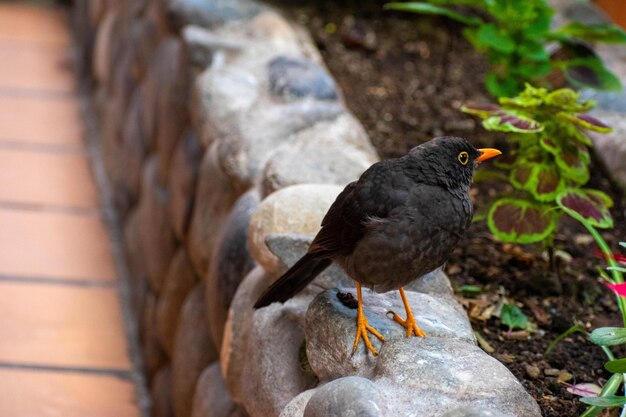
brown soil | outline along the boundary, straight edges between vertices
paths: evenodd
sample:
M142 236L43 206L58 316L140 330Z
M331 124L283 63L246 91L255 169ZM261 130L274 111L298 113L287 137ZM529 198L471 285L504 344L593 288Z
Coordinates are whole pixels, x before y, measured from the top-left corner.
M464 39L459 26L446 19L382 11L383 0L298 2L279 0L280 6L309 28L328 66L344 93L347 104L366 127L374 144L383 158L396 156L432 137L444 134L466 136L479 145L496 140L497 136L483 130L478 122L457 110L463 102L491 100L481 81L489 65ZM619 316L613 295L598 281L596 269L604 263L593 254L594 244L576 222L564 219L554 242L557 248L572 257L558 262L559 279L555 279L541 247L504 245L494 240L483 223L475 223L445 268L457 288L467 284L481 286L482 292L473 299L462 299L469 311L474 327L494 349L492 354L510 369L537 401L546 417L576 416L585 408L560 380L569 378L568 383L591 382L603 384L609 375L603 368L605 358L599 348L577 335L568 337L547 356L543 355L549 343L575 323L581 323L590 329L608 325L619 325ZM596 168L589 185L609 193L617 203L612 212L618 228L603 234L614 249L620 240L626 240L624 200ZM497 317L497 306L505 301L518 304L537 327L535 332L509 332ZM477 185L474 196L478 207L497 193L498 185L484 182Z

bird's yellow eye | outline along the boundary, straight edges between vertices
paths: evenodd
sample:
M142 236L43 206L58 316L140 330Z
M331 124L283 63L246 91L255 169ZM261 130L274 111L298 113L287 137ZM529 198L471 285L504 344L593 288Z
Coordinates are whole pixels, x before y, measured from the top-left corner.
M468 152L464 151L463 151L461 152L460 152L457 158L459 162L463 165L465 165L468 163L469 159L469 157Z

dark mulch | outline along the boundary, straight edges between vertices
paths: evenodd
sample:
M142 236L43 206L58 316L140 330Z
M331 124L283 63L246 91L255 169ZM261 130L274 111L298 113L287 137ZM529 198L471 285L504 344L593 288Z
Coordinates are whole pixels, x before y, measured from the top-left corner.
M412 147L438 135L458 135L467 137L477 144L492 143L497 136L484 131L477 121L457 110L464 101L482 101L491 99L481 83L489 65L463 38L460 27L446 19L382 11L382 1L313 2L276 1L285 10L309 28L331 72L339 83L349 107L366 127L382 158L399 156ZM605 358L600 349L576 335L569 337L548 356L543 354L550 342L576 322L590 328L619 324L619 316L614 298L598 281L596 268L604 263L593 254L594 245L577 222L564 220L556 238L556 248L570 255L571 259L559 258L557 280L541 246L516 247L499 243L491 237L484 223L475 223L448 263L447 270L455 286L479 285L484 291L473 300L465 300L475 328L494 349L493 355L509 368L539 403L546 417L577 416L584 408L575 396L569 394L560 380L571 378L568 383L589 382L603 383L609 375L603 368ZM488 310L504 300L517 303L538 327L531 335L508 331ZM623 202L619 193L596 168L589 185L611 194L617 203L612 212L619 227L604 236L615 249L619 240L626 240ZM478 208L497 193L498 184L481 183L476 186L474 195Z

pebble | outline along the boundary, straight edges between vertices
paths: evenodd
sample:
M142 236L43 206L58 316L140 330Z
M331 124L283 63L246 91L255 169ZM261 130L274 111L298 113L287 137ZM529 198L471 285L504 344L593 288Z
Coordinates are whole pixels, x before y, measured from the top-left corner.
M526 364L525 367L526 374L531 378L535 379L539 378L541 374L541 370L537 366L533 365Z

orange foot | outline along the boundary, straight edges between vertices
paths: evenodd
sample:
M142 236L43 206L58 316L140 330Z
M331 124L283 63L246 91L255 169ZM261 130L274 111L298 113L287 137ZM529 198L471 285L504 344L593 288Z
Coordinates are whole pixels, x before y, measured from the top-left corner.
M377 351L372 345L369 339L368 332L369 332L384 342L384 338L376 329L369 325L366 317L363 312L362 303L361 286L357 281L357 298L358 302L357 315L357 328L355 340L353 345L352 354L355 353L361 339L363 340L367 349L375 356L377 356Z
M422 337L426 336L426 335L417 324L415 320L404 291L402 287L399 290L404 304L407 315L407 319L402 319L399 315L392 311L388 311L387 315L391 312L393 320L400 324L407 330L406 337L409 337L413 335L417 337Z

